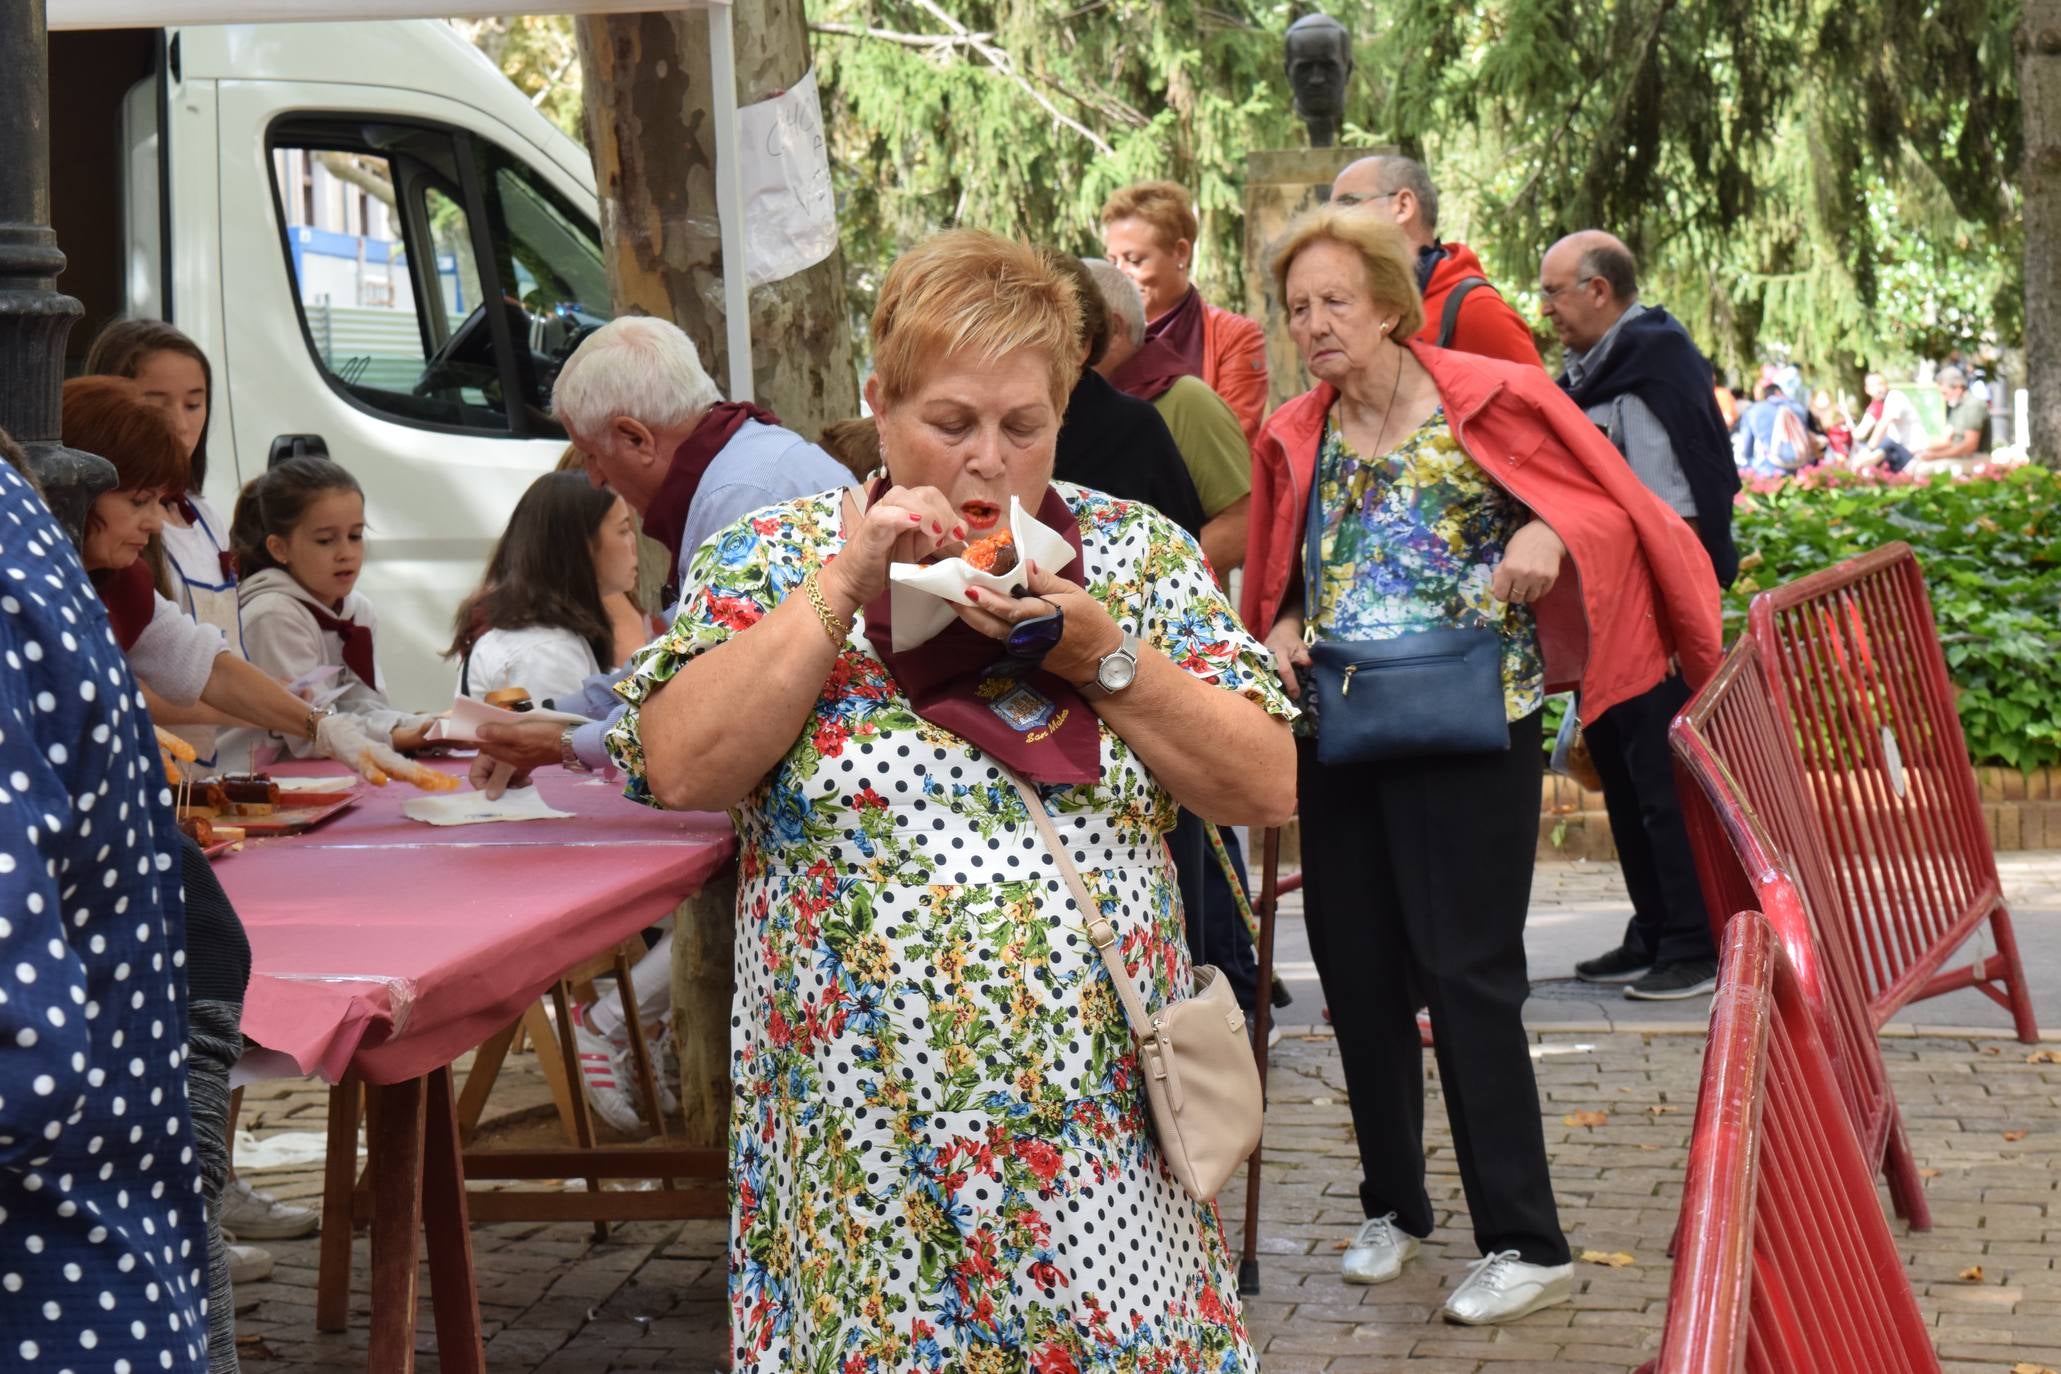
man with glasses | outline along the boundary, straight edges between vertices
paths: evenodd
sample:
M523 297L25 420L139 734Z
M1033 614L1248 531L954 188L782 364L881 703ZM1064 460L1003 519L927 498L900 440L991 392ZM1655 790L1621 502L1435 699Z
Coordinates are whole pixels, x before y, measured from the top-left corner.
M1488 282L1478 257L1464 244L1439 241L1436 232L1439 195L1422 165L1403 156L1375 156L1357 160L1340 172L1331 189L1331 200L1342 206L1364 206L1368 212L1391 217L1417 251L1417 285L1423 299L1425 324L1418 341L1476 354L1539 366L1539 355L1529 327Z
M1696 529L1722 586L1730 584L1739 563L1729 534L1732 499L1740 485L1731 446L1711 388L1711 369L1684 328L1664 311L1638 301L1635 258L1620 240L1592 229L1563 238L1548 251L1539 271L1543 313L1566 351L1561 386L1618 448L1643 483ZM1603 787L1611 828L1635 914L1619 947L1576 966L1584 981L1624 984L1627 998L1668 1001L1695 996L1715 987L1716 951L1677 794L1667 731L1691 693L1678 673L1647 692L1581 723Z

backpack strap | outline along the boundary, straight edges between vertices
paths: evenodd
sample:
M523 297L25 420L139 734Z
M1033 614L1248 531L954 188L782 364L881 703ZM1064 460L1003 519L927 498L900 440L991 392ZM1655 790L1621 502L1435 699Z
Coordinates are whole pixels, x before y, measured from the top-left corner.
M1449 348L1457 325L1460 308L1467 295L1474 289L1489 284L1485 278L1478 276L1470 276L1462 279L1453 286L1444 303L1436 346L1442 348Z

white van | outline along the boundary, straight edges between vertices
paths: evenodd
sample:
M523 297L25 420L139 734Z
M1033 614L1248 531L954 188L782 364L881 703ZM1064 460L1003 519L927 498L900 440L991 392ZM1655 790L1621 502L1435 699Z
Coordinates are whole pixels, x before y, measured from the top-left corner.
M395 705L426 711L448 703L455 674L440 658L458 601L472 588L522 489L559 459L566 437L548 414L551 381L573 345L610 314L589 154L541 116L492 63L443 21L414 20L345 24L280 24L51 32L52 221L69 264L57 285L86 306L68 346L74 372L101 325L127 315L168 319L196 339L216 373L206 493L227 517L240 484L286 455L323 454L354 472L366 492L370 550L360 588L379 609L381 661Z

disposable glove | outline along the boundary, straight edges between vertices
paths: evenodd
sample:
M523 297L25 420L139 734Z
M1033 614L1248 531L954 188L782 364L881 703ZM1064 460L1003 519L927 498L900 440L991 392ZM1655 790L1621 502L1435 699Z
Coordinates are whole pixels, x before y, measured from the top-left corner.
M384 786L391 777L400 779L426 791L449 791L458 788L459 780L452 776L414 763L369 735L361 719L350 714L337 713L322 717L317 726L316 745L318 752L351 768L375 786Z

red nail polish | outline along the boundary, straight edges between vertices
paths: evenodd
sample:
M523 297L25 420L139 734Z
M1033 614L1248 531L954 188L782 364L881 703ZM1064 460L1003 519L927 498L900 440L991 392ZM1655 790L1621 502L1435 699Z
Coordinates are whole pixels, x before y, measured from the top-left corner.
M910 517L911 522L920 524L923 518L920 514L911 514Z
M975 588L967 588L967 594L970 600L977 600L979 596L979 590Z
M953 530L953 537L956 539L964 539L965 533L963 526L955 526Z
M940 522L932 521L933 532L939 534L943 534L943 527Z

